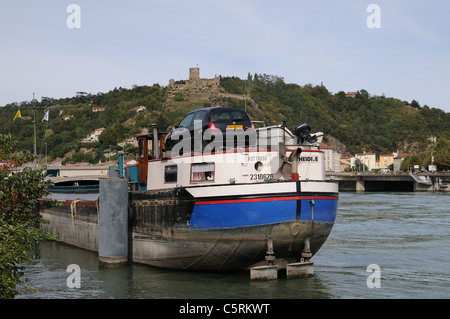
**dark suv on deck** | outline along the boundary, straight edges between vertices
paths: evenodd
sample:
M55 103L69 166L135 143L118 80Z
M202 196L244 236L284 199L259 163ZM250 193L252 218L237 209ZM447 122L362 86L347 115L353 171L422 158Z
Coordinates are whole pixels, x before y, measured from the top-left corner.
M213 141L217 142L215 135L222 134L222 141L221 145L216 144L215 151L219 151L218 147L235 146L239 143L245 142L245 147L252 143L256 143L256 135L253 124L248 115L243 109L226 107L211 107L196 110L189 113L178 123L172 131L167 134L165 142L165 147L166 151L172 150L173 146L182 140L181 136L186 137L189 130L189 135L191 150L197 151L202 150L203 152L204 147ZM197 139L194 138L194 134L197 134ZM198 145L193 145L196 140Z

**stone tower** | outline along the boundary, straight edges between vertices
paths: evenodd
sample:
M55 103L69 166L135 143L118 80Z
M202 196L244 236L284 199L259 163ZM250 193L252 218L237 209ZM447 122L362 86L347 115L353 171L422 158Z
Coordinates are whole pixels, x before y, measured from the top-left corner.
M195 67L197 68L190 68L189 71L189 82L191 83L196 82L200 80L199 71L199 67Z

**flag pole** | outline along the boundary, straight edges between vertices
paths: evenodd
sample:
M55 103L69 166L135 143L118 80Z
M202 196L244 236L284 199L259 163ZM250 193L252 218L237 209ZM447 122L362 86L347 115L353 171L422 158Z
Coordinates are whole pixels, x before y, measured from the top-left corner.
M37 156L36 143L37 145L36 138L36 116L35 99L35 93L33 93L33 99L32 103L34 118L34 144L35 166L37 166L37 161L36 154Z

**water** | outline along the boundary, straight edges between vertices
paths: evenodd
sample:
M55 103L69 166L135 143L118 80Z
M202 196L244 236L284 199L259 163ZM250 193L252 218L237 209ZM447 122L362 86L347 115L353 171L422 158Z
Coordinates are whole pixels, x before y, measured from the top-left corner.
M26 277L30 279L28 285L38 289L37 293L25 292L17 299L32 298L108 299L125 298L139 299L144 298L171 299L175 298L238 299L272 299L313 298L338 299L343 298L358 299L376 298L381 299L400 298L413 299L418 298L449 299L450 292L450 194L426 193L341 193L337 220L328 240L313 258L315 275L309 278L290 280L282 277L275 281L261 282L250 281L248 272L231 273L189 272L160 269L144 265L133 264L120 268L99 268L97 254L56 242L45 243L38 247L41 258L27 267ZM80 288L68 288L67 279L72 273L65 271L70 264L77 264L81 267ZM367 271L367 267L374 263L379 266L380 281L371 278L377 273ZM379 287L369 288L371 284L379 283Z

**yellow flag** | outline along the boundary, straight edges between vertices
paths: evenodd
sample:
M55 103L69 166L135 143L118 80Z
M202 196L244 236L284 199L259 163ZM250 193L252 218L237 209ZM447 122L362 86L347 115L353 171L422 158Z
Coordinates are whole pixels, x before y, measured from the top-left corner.
M17 117L21 118L21 115L20 110L18 110L13 120L13 123Z

